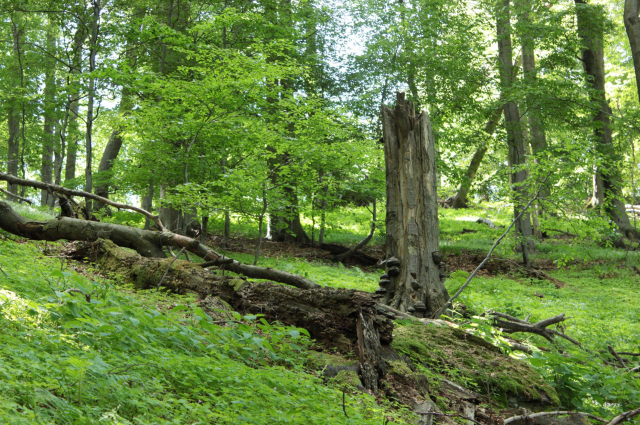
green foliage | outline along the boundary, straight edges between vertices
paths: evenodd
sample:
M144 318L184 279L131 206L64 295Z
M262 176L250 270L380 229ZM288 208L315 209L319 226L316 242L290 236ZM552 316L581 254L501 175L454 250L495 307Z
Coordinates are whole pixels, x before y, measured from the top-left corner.
M109 281L93 280L50 260L23 261L40 255L32 244L19 244L7 240L0 242L4 274L0 274L0 394L0 418L3 423L19 424L42 423L101 423L124 424L204 423L255 424L288 423L379 424L384 411L367 395L349 395L346 405L349 419L342 412L342 392L323 386L319 379L302 371L308 341L305 330L268 323L258 316L235 316L225 323L216 323L189 297L166 296L153 292L125 295Z

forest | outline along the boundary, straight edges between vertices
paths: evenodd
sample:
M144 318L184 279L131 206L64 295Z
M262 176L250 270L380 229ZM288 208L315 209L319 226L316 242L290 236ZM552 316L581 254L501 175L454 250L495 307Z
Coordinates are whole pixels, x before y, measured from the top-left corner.
M640 132L640 0L0 0L0 424L414 424L547 425L640 423L640 194L635 146Z

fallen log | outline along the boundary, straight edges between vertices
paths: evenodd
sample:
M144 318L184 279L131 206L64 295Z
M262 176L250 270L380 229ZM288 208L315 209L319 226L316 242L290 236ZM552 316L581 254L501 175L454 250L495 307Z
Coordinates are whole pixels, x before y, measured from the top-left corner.
M89 221L66 217L61 217L47 221L33 221L20 215L14 211L8 203L0 201L0 228L15 235L29 239L36 240L56 241L61 240L86 241L92 242L101 239L108 239L121 247L133 249L143 257L154 258L166 258L163 247L173 247L184 248L214 265L218 265L226 270L252 278L269 280L288 284L304 289L319 288L318 284L304 277L282 271L262 267L246 265L216 252L192 238L167 231L160 232L129 227L122 225Z
M306 290L268 282L250 283L241 279L216 275L195 264L181 260L146 258L120 248L110 241L103 240L93 243L90 250L83 250L82 255L89 253L89 259L98 263L104 270L122 275L140 289L154 289L162 278L164 288L180 294L195 293L201 301L209 297L217 297L230 305L232 309L242 314L261 314L269 322L278 321L287 325L300 327L309 331L311 338L328 347L337 348L344 353L355 352L359 354L363 385L373 392L378 392L378 383L385 373L385 364L381 352L392 350L393 316L378 308L371 294L361 291L319 287Z
M372 266L376 265L379 261L379 259L368 255L360 251L356 251L350 255L350 257L361 264L368 266ZM321 249L330 252L335 257L348 252L350 249L342 245L333 243L323 243L318 247Z

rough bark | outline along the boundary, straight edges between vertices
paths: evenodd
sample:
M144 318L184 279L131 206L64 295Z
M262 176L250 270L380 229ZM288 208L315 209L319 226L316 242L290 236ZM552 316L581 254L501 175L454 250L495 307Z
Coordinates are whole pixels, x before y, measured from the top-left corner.
M252 278L269 280L288 284L303 289L319 288L320 286L311 280L289 273L273 269L253 266L243 264L217 253L195 239L166 231L164 232L148 231L121 225L82 220L73 218L63 217L47 221L33 221L21 216L14 211L8 203L0 202L0 228L8 232L28 239L54 241L60 240L93 241L100 239L107 239L122 247L133 249L143 257L156 258L166 258L161 247L176 247L183 248L206 260L212 260L213 265L218 265L229 271Z
M508 157L511 174L511 182L513 186L514 208L514 217L518 217L529 196L525 183L527 179L526 160L526 149L524 129L520 119L519 107L514 101L507 101L503 107L509 152ZM499 68L503 99L510 99L509 92L516 76L513 70L513 54L511 38L510 11L510 0L496 0L496 25L499 55ZM518 247L522 252L526 267L531 266L528 257L529 250L535 249L535 244L532 238L533 234L530 216L527 212L516 223L517 234L525 241L518 242Z
M621 180L619 168L620 158L614 146L610 124L611 109L608 104L605 89L605 74L603 42L604 38L603 25L603 12L600 7L587 4L585 0L575 0L578 29L578 33L583 45L582 60L590 93L591 101L598 106L597 112L593 115L594 135L596 150L601 160L602 165L597 168L594 180L595 186L593 205L602 202L604 211L616 225L622 236L631 239L640 239L640 234L631 224L625 210L624 204L621 200Z
M468 194L474 179L485 155L489 147L487 143L483 142L477 149L473 156L468 168L457 192L452 201L451 206L453 209L467 208ZM500 120L500 116L502 113L502 108L500 108L495 110L493 114L485 126L484 131L487 135L491 136L494 134Z
M384 303L401 311L415 311L417 315L432 314L445 304L449 297L440 277L439 234L435 165L436 154L430 120L425 111L416 117L413 103L405 100L404 93L398 93L396 108L392 109L383 105L381 110L386 170L386 192L387 196L386 237L387 279L383 279L377 293L381 295ZM393 258L397 259L397 265L392 262Z

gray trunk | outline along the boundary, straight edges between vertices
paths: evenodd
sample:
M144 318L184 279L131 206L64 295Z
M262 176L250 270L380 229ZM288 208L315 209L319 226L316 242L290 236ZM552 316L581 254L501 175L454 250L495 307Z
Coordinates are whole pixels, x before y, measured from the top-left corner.
M53 177L53 153L55 142L55 128L56 116L55 105L56 91L55 68L55 60L47 56L45 64L45 79L44 102L43 108L44 112L44 121L43 130L44 134L42 150L41 178L43 183L52 183ZM50 22L47 29L47 47L50 52L55 52L55 35L53 31L53 26ZM53 207L55 200L53 194L45 190L41 190L41 205L46 205Z
M119 153L123 143L122 133L120 128L113 131L104 150L101 160L99 164L98 174L96 177L96 186L95 193L100 196L105 198L109 198L109 188L110 174L113 164ZM95 209L98 210L104 208L104 204L96 202Z
M85 191L91 193L93 189L92 160L92 144L94 113L95 83L95 77L91 76L89 80L88 100L87 105L86 138L86 156L85 179ZM88 71L92 74L95 70L95 64L101 7L100 0L93 0L93 14L89 60L90 66ZM91 212L92 208L92 201L86 200L87 211Z
M383 105L381 110L386 170L386 188L387 200L386 225L387 233L386 237L387 279L383 279L377 293L382 296L384 303L402 311L414 311L417 316L430 315L446 304L448 295L440 276L439 233L435 164L436 154L430 120L425 111L416 117L413 102L407 102L403 93L398 93L395 110ZM399 261L399 267L389 261L394 257Z
M524 79L526 86L532 89L536 86L537 77L537 73L535 61L535 44L530 13L532 9L532 4L531 0L519 0L515 3L518 10L518 20L521 27L523 27L523 33L521 37L522 45L522 63ZM546 134L542 123L539 104L536 100L536 96L529 92L526 101L530 135L530 144L534 157L534 161L538 162L538 156L547 150L547 145ZM535 235L541 238L542 234L539 229L538 219L542 213L541 205L538 201L533 219ZM550 190L546 188L540 192L540 197L547 198L550 194Z
M625 0L624 13L624 22L629 41L632 54L636 78L637 88L640 101L640 15L640 0Z
M7 167L7 171L10 175L18 176L20 149L20 141L21 103L17 96L11 95L6 103L7 107L8 140L7 143L8 150ZM12 88L15 89L20 86L20 79L21 73L19 61L20 47L22 32L16 29L12 30L13 38L13 56L9 69L9 78L12 83ZM8 192L18 195L18 187L14 185L8 184L7 187Z
M525 168L527 151L524 125L520 121L520 115L518 106L515 102L511 101L504 104L504 109L505 126L507 131L508 157L509 166L511 170L511 182L513 186L514 217L518 216L530 197L525 183L529 174ZM497 32L499 55L499 63L500 77L503 91L507 92L511 89L515 75L513 68L513 55L511 39L510 13L509 9L510 5L509 0L498 0L496 4ZM528 250L535 249L535 244L532 238L533 232L529 213L525 213L516 224L517 233L522 240L518 245L518 249L522 250L524 262L528 267ZM508 99L508 93L502 97Z
M79 76L82 71L82 47L89 34L85 25L79 24L74 36L74 40L73 44L71 77L72 81L69 88L69 107L68 130L65 136L67 145L67 155L65 167L65 181L75 179L77 156L78 142L81 136L80 134L78 120L80 93L80 87Z
M614 147L610 125L611 109L606 98L605 85L605 74L603 42L604 38L602 9L597 6L588 5L584 0L575 0L578 29L578 33L583 45L582 60L587 79L587 84L590 90L591 101L599 106L599 110L593 115L594 131L597 152L600 157L602 165L597 168L594 180L594 202L603 202L604 211L616 225L623 236L632 239L639 238L640 234L631 224L625 210L624 204L621 200L621 181L619 165L622 159Z
M463 208L467 208L468 194L474 179L485 155L489 147L485 141L476 150L458 190L452 201L452 208L456 209ZM500 116L502 113L502 108L495 110L493 114L485 126L484 131L487 135L491 136L494 134L500 120Z

